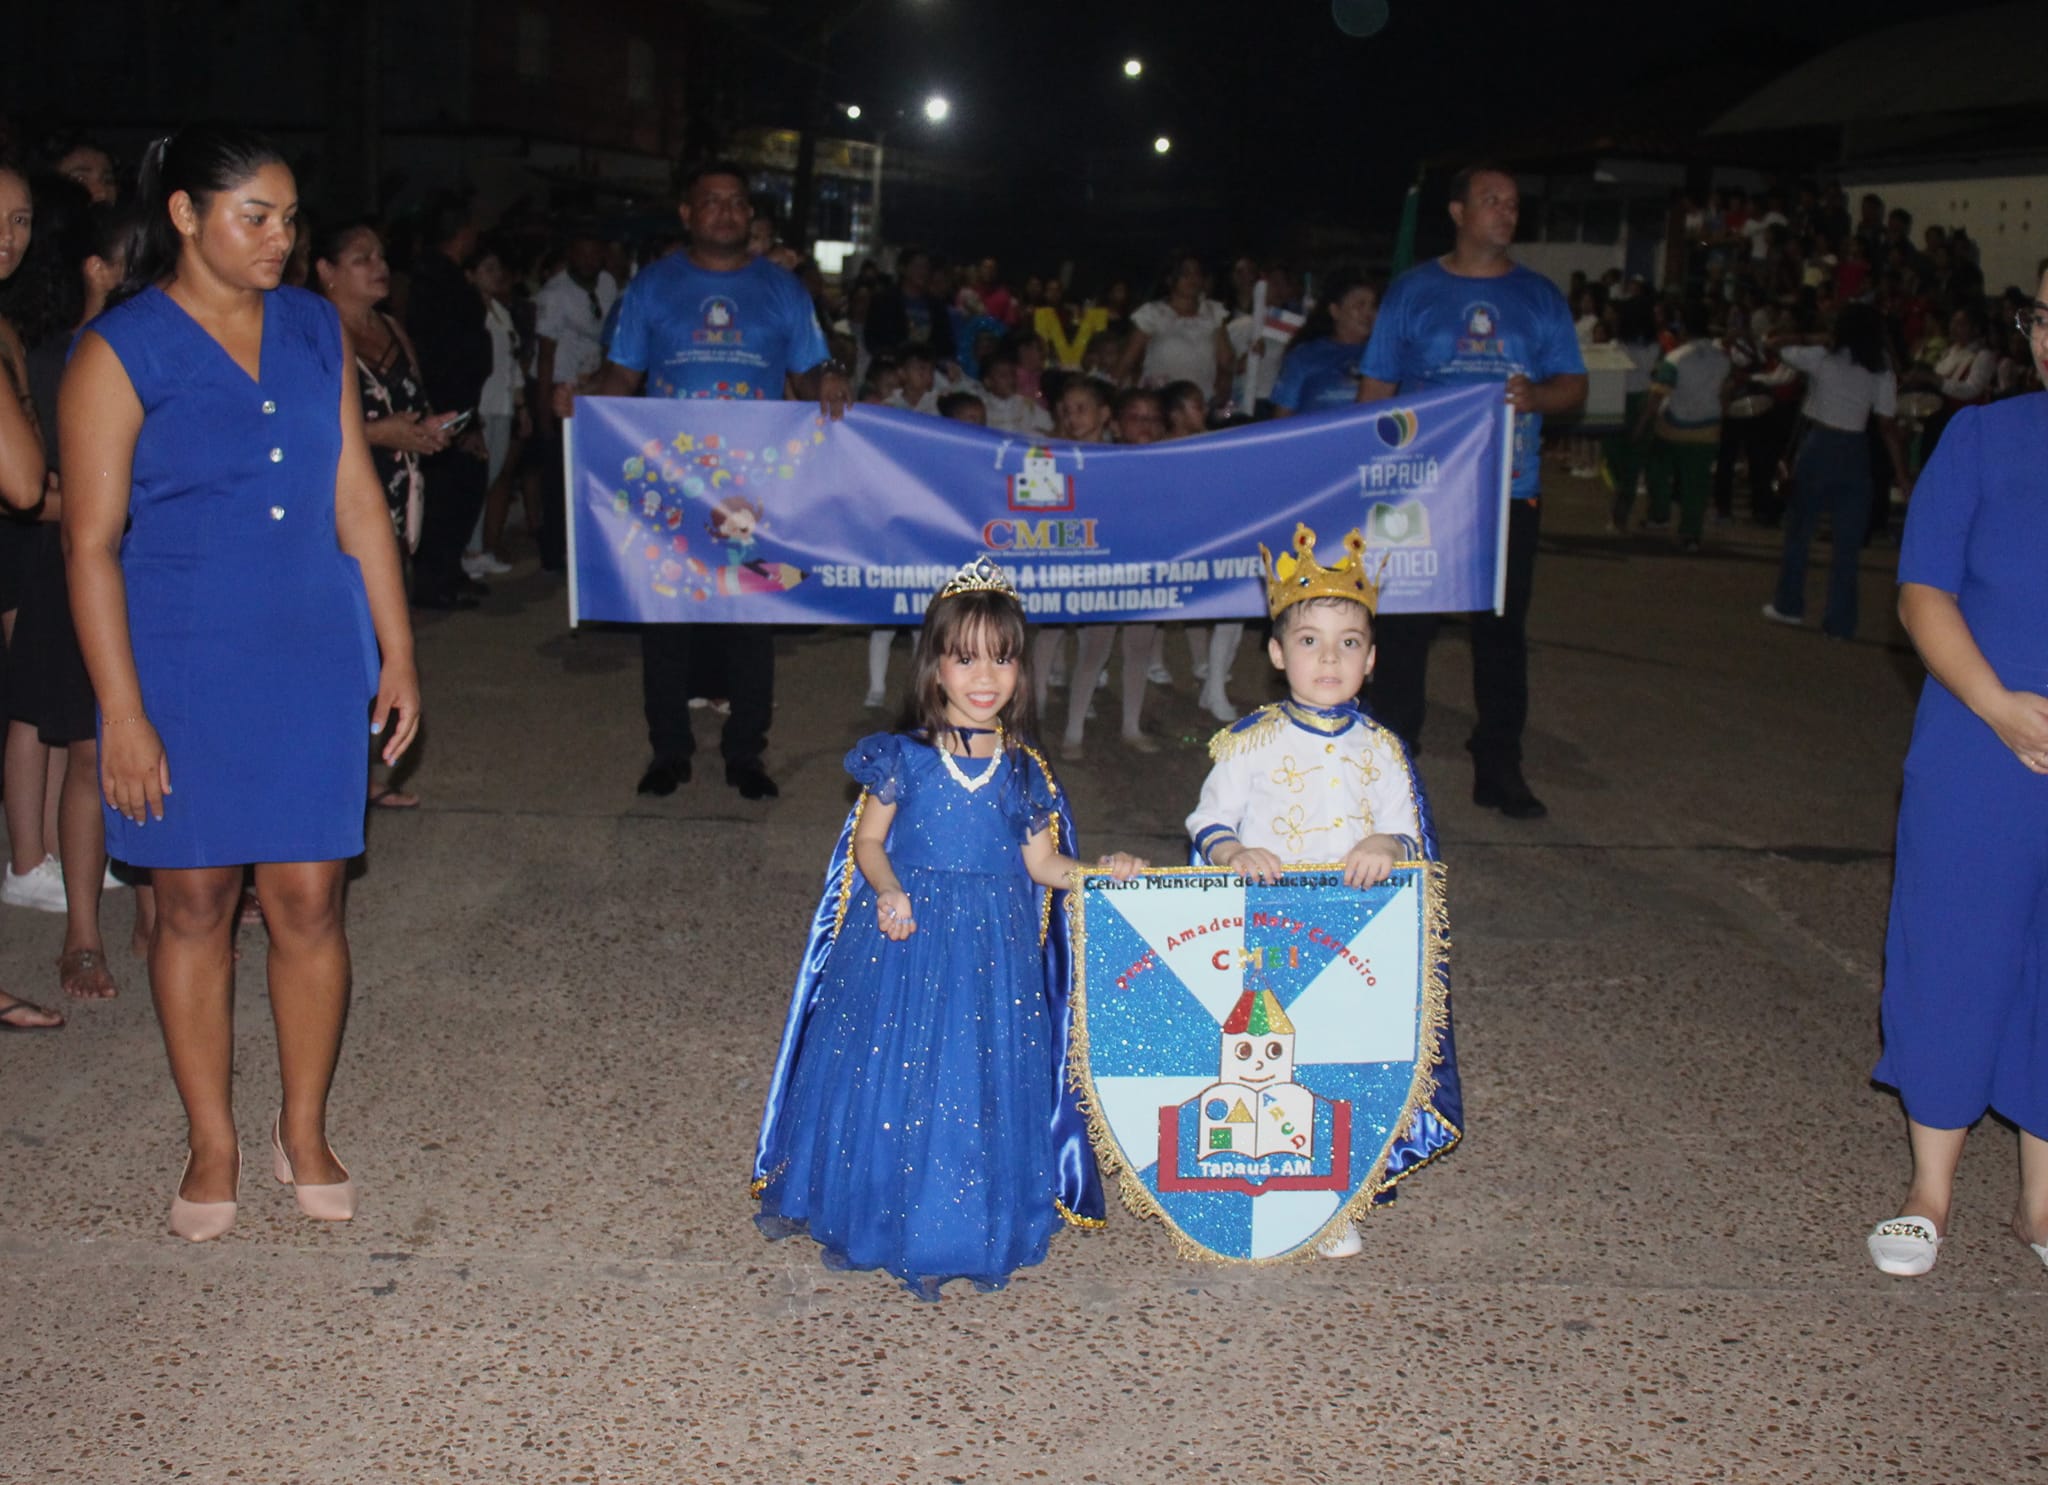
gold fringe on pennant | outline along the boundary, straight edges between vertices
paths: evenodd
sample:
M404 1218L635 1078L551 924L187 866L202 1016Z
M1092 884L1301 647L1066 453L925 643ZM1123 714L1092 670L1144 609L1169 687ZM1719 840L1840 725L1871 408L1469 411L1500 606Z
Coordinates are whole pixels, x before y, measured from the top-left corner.
M1452 1133L1451 1144L1392 1180L1384 1174L1393 1143L1409 1131L1418 1112L1429 1105L1437 1087L1436 1072L1440 1039L1449 1015L1448 984L1450 942L1445 868L1441 862L1414 860L1396 863L1396 870L1415 869L1423 891L1423 961L1416 1070L1402 1111L1359 1191L1304 1243L1287 1253L1264 1258L1236 1259L1221 1255L1187 1237L1136 1174L1144 1162L1132 1163L1099 1111L1091 1071L1084 894L1076 886L1067 903L1072 944L1074 1022L1066 1077L1087 1120L1090 1142L1105 1177L1113 1177L1123 1206L1140 1219L1156 1220L1165 1228L1176 1254L1186 1260L1265 1266L1296 1263L1313 1257L1317 1246L1345 1222L1364 1218L1372 1212L1376 1196L1455 1146L1463 1132L1436 1114ZM1229 875L1215 867L1151 868L1143 876ZM1342 863L1289 864L1288 871L1341 871Z
M1054 1205L1057 1214L1070 1226L1087 1230L1101 1229L1107 1226L1107 1219L1094 1219L1083 1217L1069 1209L1063 1201L1055 1196Z

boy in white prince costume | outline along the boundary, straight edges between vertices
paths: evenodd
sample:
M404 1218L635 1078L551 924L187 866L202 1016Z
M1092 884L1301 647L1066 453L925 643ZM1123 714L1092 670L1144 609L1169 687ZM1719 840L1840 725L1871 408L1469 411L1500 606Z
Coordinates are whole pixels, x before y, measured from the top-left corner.
M1289 699L1260 708L1217 734L1209 747L1214 764L1186 828L1202 860L1259 882L1272 883L1285 865L1342 863L1348 884L1367 887L1385 879L1397 861L1418 857L1422 822L1408 759L1395 736L1359 710L1355 698L1372 670L1377 589L1363 570L1364 539L1356 529L1345 538L1346 557L1328 568L1316 562L1314 532L1298 525L1292 552L1275 559L1262 545L1273 628L1268 657L1287 676Z
M1268 657L1287 677L1289 699L1262 707L1215 735L1210 746L1213 765L1186 828L1200 859L1259 883L1274 883L1286 867L1341 862L1347 884L1364 888L1385 880L1398 862L1423 855L1423 815L1407 756L1396 736L1361 712L1355 698L1373 669L1377 587L1363 571L1364 537L1355 529L1345 538L1346 557L1327 568L1317 563L1314 532L1298 524L1292 552L1275 558L1261 545L1273 628ZM1348 1224L1317 1247L1325 1257L1349 1257L1363 1247L1355 1227Z

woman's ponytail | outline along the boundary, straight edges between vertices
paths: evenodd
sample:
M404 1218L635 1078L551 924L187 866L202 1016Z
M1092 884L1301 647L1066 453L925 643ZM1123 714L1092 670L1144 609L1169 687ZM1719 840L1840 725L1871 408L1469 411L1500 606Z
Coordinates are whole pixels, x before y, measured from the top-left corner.
M183 191L202 215L212 195L248 180L265 165L286 163L279 149L259 132L231 125L204 123L187 126L174 134L153 140L144 153L138 175L137 207L142 217L121 285L109 296L109 305L118 303L167 278L177 265L184 242L169 215L170 197Z

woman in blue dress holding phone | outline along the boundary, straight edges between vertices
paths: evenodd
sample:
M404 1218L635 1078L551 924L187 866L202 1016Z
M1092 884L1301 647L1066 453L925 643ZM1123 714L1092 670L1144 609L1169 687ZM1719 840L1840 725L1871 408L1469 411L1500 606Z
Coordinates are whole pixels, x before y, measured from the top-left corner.
M189 1156L171 1212L171 1230L195 1242L220 1236L233 1224L242 1161L231 1102L233 933L244 867L253 864L270 938L269 989L278 1037L282 1098L270 1130L274 1171L309 1217L341 1221L354 1214L355 1185L326 1142L326 1105L348 1001L349 959L343 924L343 869L364 848L364 779L372 733L390 760L407 748L418 726L418 686L395 541L367 447L350 354L334 309L317 296L280 285L296 232L297 186L279 152L256 133L198 125L150 148L141 179L147 222L116 303L85 330L65 378L59 419L67 472L63 532L73 612L99 709L101 776L111 854L153 870L160 912L149 958L152 991L189 1128Z

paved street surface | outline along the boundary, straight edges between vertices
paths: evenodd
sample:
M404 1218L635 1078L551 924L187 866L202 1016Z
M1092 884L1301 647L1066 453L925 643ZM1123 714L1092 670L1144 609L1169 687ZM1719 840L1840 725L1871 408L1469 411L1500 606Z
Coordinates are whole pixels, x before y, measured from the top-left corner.
M221 1243L187 1248L163 1231L183 1134L139 965L117 953L120 1000L76 1008L64 1033L0 1039L0 1479L27 1481L781 1482L2004 1481L2043 1476L2048 1272L2005 1232L2016 1186L2014 1134L1990 1122L1973 1139L1941 1267L1917 1282L1876 1275L1860 1239L1903 1190L1904 1128L1894 1099L1870 1088L1893 812L1919 670L1890 616L1889 546L1867 553L1863 640L1846 645L1764 624L1776 539L1746 526L1712 528L1706 556L1680 558L1665 537L1601 535L1603 496L1558 477L1538 576L1528 772L1552 818L1522 825L1470 805L1468 652L1457 629L1438 646L1423 763L1449 862L1467 1141L1370 1221L1357 1259L1242 1271L1179 1261L1158 1229L1115 1210L1107 1232L1067 1236L1005 1292L917 1304L881 1275L829 1273L806 1242L769 1246L752 1227L746 1165L792 974L848 786L838 759L860 732L864 635L827 630L783 640L772 806L739 801L714 761L671 801L642 800L637 646L627 632L566 633L559 587L522 574L480 613L422 627L428 722L415 816L378 815L349 907L358 990L335 1096L334 1141L366 1191L357 1221L329 1228L303 1221L260 1157L276 1085L260 928L243 932L238 1090L248 1169L238 1227ZM1137 761L1116 745L1113 703L1068 777L1085 845L1174 857L1207 760L1181 645L1176 687L1152 708L1166 756ZM0 984L53 1003L59 919L2 908ZM1240 701L1269 695L1262 654L1245 651L1232 690ZM109 944L126 945L127 894L109 903Z

